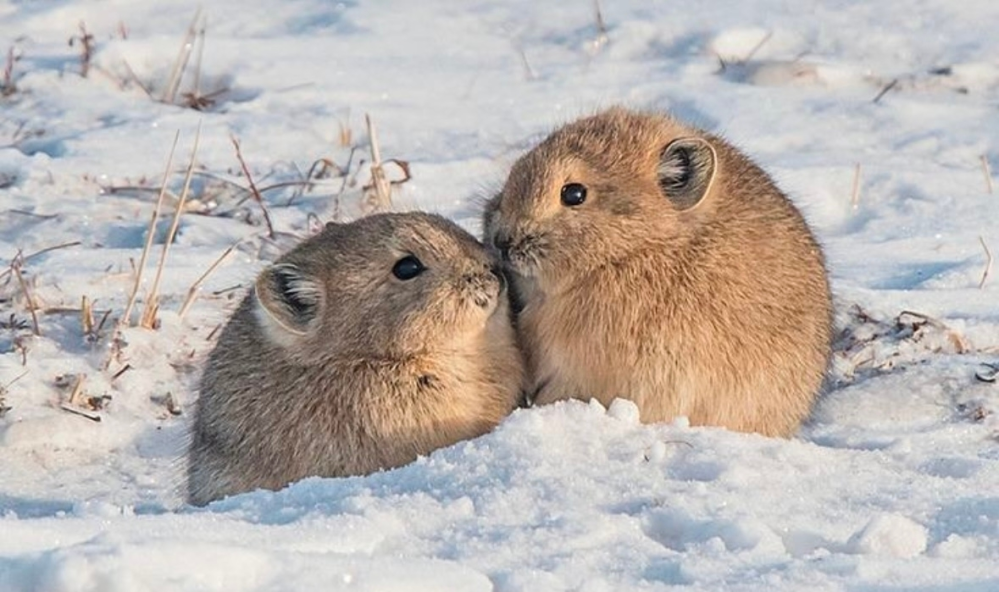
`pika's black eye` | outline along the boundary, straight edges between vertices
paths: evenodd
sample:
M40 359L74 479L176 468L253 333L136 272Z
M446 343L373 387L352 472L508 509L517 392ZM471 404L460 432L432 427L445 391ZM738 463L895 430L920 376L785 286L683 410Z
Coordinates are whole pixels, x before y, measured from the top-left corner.
M401 280L409 280L416 277L426 269L417 257L410 255L398 260L393 267L392 272L395 277Z
M567 206L578 206L585 202L587 193L587 189L584 185L577 183L570 183L563 186L561 190L561 202Z

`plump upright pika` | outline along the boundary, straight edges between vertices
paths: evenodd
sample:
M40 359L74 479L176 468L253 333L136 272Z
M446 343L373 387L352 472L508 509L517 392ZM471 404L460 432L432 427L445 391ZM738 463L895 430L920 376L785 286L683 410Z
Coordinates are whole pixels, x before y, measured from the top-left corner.
M822 383L830 351L832 306L822 252L801 215L760 167L723 140L662 115L615 108L561 127L515 163L502 191L487 204L484 216L484 238L500 252L513 279L518 328L536 405L571 398L595 398L606 406L617 396L635 401L644 422L654 422L686 415L693 425L708 425L775 436L790 436L808 414Z
M458 226L434 214L377 214L346 224L332 224L288 253L258 276L252 293L246 297L223 330L202 375L189 452L188 498L195 505L258 488L278 489L302 477L359 475L402 465L436 449L486 433L515 408L524 385L523 362L515 340L501 270L486 248Z

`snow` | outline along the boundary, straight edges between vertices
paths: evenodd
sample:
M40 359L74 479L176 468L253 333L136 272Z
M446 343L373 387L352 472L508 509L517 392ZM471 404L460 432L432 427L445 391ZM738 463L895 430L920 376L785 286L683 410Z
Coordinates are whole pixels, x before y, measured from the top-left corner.
M215 101L202 112L150 100L161 95L198 2L0 1L0 52L13 47L12 89L0 100L0 274L16 257L74 241L82 243L27 257L20 269L40 310L36 337L22 291L11 273L0 281L0 440L0 592L15 591L518 590L786 590L984 592L999 589L999 385L974 378L999 357L999 281L994 272L979 289L987 259L981 241L999 253L995 196L987 189L982 159L999 170L999 10L993 2L714 1L687 6L665 1L601 2L607 40L599 37L591 2L324 2L320 0L217 0L202 7L207 24L199 90ZM841 332L827 392L798 437L778 440L687 424L639 425L634 405L571 403L517 411L491 434L441 450L406 467L361 478L304 480L278 492L252 492L197 509L183 505L183 458L199 363L256 272L322 220L355 213L368 172L365 113L376 123L383 156L409 162L413 179L395 187L394 206L441 212L476 233L479 202L499 185L512 159L555 126L613 103L664 109L727 137L767 168L806 214L827 249ZM176 196L200 124L193 195L165 264L158 329L126 328L116 348L111 327L126 305L174 133L181 133L168 189ZM236 136L255 181L264 191L278 236L268 239L259 208L248 196L230 136ZM333 174L296 193L308 169L321 158L346 167L351 144L361 147L350 164L354 186ZM82 395L104 405L97 422L61 409L79 380ZM157 228L137 310L141 309L173 213L169 206ZM179 313L190 286L237 240L237 247L208 278L186 316ZM79 310L84 296L111 321L85 336ZM81 21L94 40L89 75L80 77ZM178 94L194 88L189 67Z

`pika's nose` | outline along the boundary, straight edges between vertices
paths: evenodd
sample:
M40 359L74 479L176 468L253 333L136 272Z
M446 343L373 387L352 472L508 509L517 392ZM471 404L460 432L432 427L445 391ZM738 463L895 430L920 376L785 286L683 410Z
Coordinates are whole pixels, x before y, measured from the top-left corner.
M493 240L493 245L499 252L504 261L509 261L509 253L511 245L511 240L508 234L502 233L497 233Z

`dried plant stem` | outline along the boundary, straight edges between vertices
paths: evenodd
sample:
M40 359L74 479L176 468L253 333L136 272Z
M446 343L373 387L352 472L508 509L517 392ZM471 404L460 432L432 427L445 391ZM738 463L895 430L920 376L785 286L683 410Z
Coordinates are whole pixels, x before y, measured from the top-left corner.
M70 45L72 46L74 41L78 40L81 47L81 76L87 79L89 72L94 49L94 38L92 34L87 31L85 24L82 20L78 26L80 32L79 36L70 39Z
M146 299L140 325L148 329L154 328L159 306L159 296L158 292L162 274L169 251L179 225L180 218L183 213L185 204L189 193L195 161L200 141L201 125L199 121L190 158L186 173L183 188L172 219L171 225L164 243L154 280Z
M527 56L525 49L521 46L517 44L516 49L521 59L525 72L526 78L529 80L536 80L539 76L532 66Z
M101 418L99 414L95 412L72 406L64 403L61 407L63 410L73 414L79 415L95 422L101 422Z
M41 335L35 304L28 287L27 283L24 279L21 270L23 263L23 255L19 252L11 264L10 269L14 274L25 297L27 307L32 318L33 332L37 337Z
M83 335L89 335L93 334L96 326L96 321L94 316L92 304L88 297L84 294L81 301L81 317L82 331Z
M201 285L207 278L228 256L241 242L241 240L234 243L223 252L196 281L191 286L188 291L184 302L179 312L179 317L183 319L196 298Z
M994 194L994 188L993 181L987 157L984 154L980 156L983 172L985 177L986 185L989 194Z
M197 50L194 73L194 79L191 92L192 96L196 97L200 96L200 89L202 70L202 65L206 34L207 22L207 16L201 23L196 40Z
M609 39L608 35L608 31L602 12L599 0L594 0L594 6L597 35L591 43L591 51L595 54L601 50L607 43Z
M80 397L83 392L83 386L86 379L86 374L80 374L76 376L76 380L68 401L69 405L80 406Z
M197 34L198 24L201 19L201 7L198 7L192 20L188 28L172 68L168 83L164 90L161 101L165 103L172 104L175 102L177 93L193 48L193 43Z
M132 82L136 84L146 95L149 99L153 99L152 91L141 81L127 61L123 59L122 64L125 68Z
M862 168L860 163L857 163L855 167L855 171L852 188L851 203L851 208L855 211L859 208L861 177Z
M0 81L0 96L8 96L14 93L16 89L13 78L13 73L14 65L17 59L14 46L10 46L8 50L2 77Z
M136 300L149 252L151 248L155 234L155 228L167 191L167 186L174 156L180 133L178 129L175 135L164 173L162 185L150 220L146 240L139 264L136 270L134 284L124 313L118 324L119 328L123 326L129 326L131 314Z
M21 263L24 263L38 256L56 250L80 245L82 241L72 241L70 242L63 243L53 246L44 248L40 250L24 256L20 256ZM0 280L13 272L14 271L10 268L0 273Z
M344 148L351 146L353 141L353 134L349 124L349 114L347 123L343 121L338 121L338 141L340 146Z
M237 158L244 174L246 176L251 194L258 203L262 211L263 215L268 231L268 237L272 239L275 238L275 231L271 220L270 215L262 196L255 183L241 152L241 148L238 140L235 135L231 135L231 140L235 149Z
M391 208L391 186L385 175L375 126L370 116L366 114L365 119L370 142L370 147L372 159L371 170L371 184L373 189L375 200L374 209L383 211Z
M768 31L760 41L750 49L750 50L739 62L744 64L750 61L761 48L771 39L773 35L773 31Z
M979 240L982 247L985 252L987 260L985 269L983 271L978 287L980 289L984 288L986 282L990 274L993 262L993 256L986 243L983 237L979 235Z
M881 88L881 89L871 102L875 104L879 103L882 98L889 92L899 83L899 79L897 78L892 80Z

